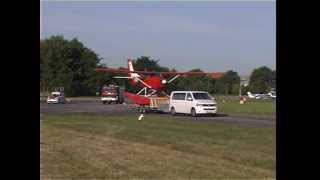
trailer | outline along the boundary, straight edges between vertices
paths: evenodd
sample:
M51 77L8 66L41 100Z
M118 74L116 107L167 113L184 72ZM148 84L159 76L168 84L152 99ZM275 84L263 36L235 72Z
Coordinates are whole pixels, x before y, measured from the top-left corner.
M151 96L145 96L132 93L128 92L124 92L124 97L126 97L126 103L130 104L134 104L137 106L138 110L140 113L153 112L161 112L165 113L169 112L169 97L165 96L163 97L155 96L157 95Z
M150 104L149 109L153 111L162 112L169 112L169 98L167 97L150 97Z
M148 97L148 98L150 102L148 105L139 106L138 109L139 112L142 113L153 112L164 113L168 113L169 111L169 98L167 97Z

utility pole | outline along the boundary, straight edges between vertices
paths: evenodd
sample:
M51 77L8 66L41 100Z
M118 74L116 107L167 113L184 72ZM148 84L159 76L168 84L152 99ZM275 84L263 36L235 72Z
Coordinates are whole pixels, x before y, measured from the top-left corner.
M241 80L240 78L240 82L239 93L239 97L241 97Z
M246 81L244 80L246 79L241 79L240 77L240 83L239 92L240 104L244 104L245 103L245 99L243 99L241 95L243 94L241 94L241 90L242 82Z
M243 78L241 79L240 77L240 82L239 93L239 97L241 97L242 93L241 92L241 88L243 83L241 83L247 80Z

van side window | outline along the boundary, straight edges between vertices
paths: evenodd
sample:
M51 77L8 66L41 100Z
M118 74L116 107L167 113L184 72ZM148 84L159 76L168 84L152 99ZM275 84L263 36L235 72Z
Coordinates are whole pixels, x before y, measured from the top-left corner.
M190 98L192 99L192 97L190 93L187 93L187 99Z
M186 93L174 93L172 99L175 100L185 100Z

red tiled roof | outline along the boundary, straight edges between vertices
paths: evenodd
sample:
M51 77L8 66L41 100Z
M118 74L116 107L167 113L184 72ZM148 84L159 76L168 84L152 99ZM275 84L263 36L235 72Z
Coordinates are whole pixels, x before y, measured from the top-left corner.
M214 79L220 79L223 75L225 73L220 72L216 72L218 73L211 73L209 76Z
M225 73L219 72L215 72L217 73L210 73L206 75L210 77L213 79L220 79L223 75ZM183 74L185 75L182 75L182 77L186 77L191 76L187 74Z

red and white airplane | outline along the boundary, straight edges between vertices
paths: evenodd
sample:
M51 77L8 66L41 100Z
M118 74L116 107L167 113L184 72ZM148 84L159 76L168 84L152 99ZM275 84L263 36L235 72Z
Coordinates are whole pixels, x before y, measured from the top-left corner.
M223 74L219 72L217 73L193 72L163 72L141 71L135 71L132 62L132 60L128 59L128 69L101 68L96 68L96 71L99 72L121 74L127 74L127 76L116 76L113 78L129 79L129 83L133 86L138 86L142 88L138 93L134 94L126 92L125 94L128 98L133 100L136 104L141 105L147 105L149 101L145 98L156 95L164 95L169 96L165 92L166 85L172 82L179 77L185 75L185 76L196 75L209 75L213 78L219 79ZM136 99L142 100L140 101Z

